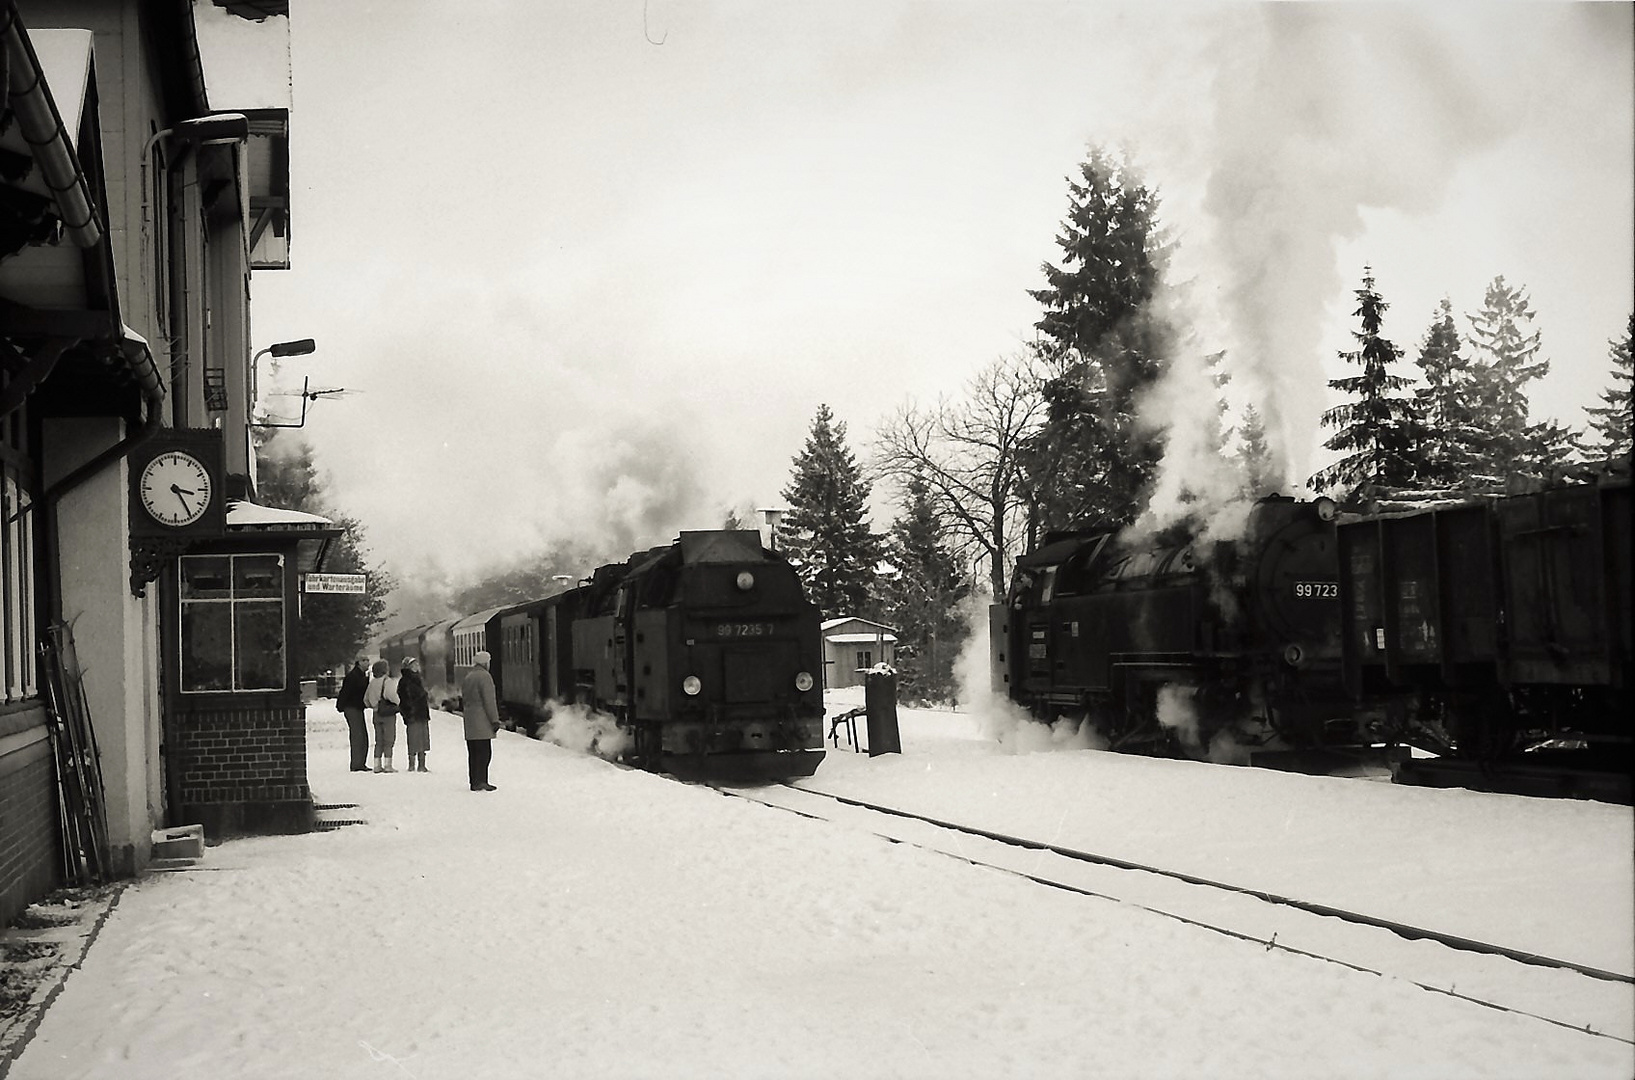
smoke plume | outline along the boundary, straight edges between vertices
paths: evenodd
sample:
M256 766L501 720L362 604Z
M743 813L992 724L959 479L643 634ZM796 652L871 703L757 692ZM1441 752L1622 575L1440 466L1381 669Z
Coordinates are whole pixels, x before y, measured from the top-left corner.
M1051 750L1106 749L1106 744L1087 721L1063 717L1048 725L1036 719L994 687L991 666L988 597L976 594L962 601L960 614L967 624L966 642L954 664L958 703L977 723L981 731L1010 753L1020 754Z
M1254 398L1293 478L1303 478L1326 396L1322 334L1330 305L1349 302L1350 292L1335 257L1339 244L1361 234L1365 208L1421 213L1439 206L1459 165L1492 146L1516 124L1518 91L1470 39L1481 30L1467 18L1438 23L1437 16L1401 6L1380 7L1366 20L1340 5L1271 5L1247 7L1223 31L1214 86L1214 111L1198 145L1212 165L1202 204L1211 232L1208 261L1227 333L1231 371Z

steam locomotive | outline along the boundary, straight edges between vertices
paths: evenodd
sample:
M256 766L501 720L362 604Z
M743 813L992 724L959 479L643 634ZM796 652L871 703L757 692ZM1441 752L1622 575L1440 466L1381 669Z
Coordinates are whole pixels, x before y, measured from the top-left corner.
M1138 544L1114 534L1062 534L1019 561L1007 601L990 609L994 688L1045 721L1067 716L1091 722L1115 749L1243 761L1269 750L1393 745L1418 747L1445 763L1514 767L1579 776L1627 777L1632 739L1630 624L1631 513L1628 462L1604 469L1592 482L1560 484L1538 491L1345 514L1330 500L1299 501L1275 496L1256 503L1238 540L1210 542L1183 531ZM1408 759L1398 765L1399 780L1430 776L1431 765ZM1628 801L1626 778L1590 791Z
M1134 544L1111 532L1055 535L1039 550L1019 558L1007 600L989 610L994 687L1044 721L1064 717L1090 722L1112 749L1241 760L1255 746L1306 747L1374 740L1373 717L1355 714L1342 679L1338 566L1335 545L1336 503L1325 498L1307 502L1274 496L1255 503L1239 540L1207 541L1179 531Z
M478 651L488 652L503 721L533 734L565 707L580 706L612 718L628 746L622 756L645 769L679 774L763 778L811 775L823 758L820 615L806 598L796 573L780 553L765 549L754 530L682 531L676 541L598 568L577 587L546 597L407 630L382 642L382 656L396 667L410 654L419 658L433 701L458 708L457 690Z

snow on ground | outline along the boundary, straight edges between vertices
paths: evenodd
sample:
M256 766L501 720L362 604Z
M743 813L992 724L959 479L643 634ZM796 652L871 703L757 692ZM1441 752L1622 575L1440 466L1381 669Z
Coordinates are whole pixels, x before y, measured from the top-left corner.
M1067 893L932 852L608 764L572 751L503 733L496 746L492 794L467 791L457 719L434 715L432 774L348 774L345 727L329 701L309 707L309 776L319 802L354 803L367 824L301 836L242 839L211 848L201 870L152 876L128 888L6 1080L88 1077L756 1077L1631 1077L1632 1047L1200 929L1129 905ZM1428 790L1082 752L1007 754L961 714L903 709L901 756L832 751L809 786L1499 941L1628 972L1633 945L1630 808Z

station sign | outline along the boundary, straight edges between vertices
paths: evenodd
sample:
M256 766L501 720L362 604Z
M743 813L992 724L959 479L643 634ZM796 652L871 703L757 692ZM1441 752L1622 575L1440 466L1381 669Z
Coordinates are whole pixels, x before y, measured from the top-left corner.
M307 573L304 577L304 589L305 593L366 594L366 574L356 574Z

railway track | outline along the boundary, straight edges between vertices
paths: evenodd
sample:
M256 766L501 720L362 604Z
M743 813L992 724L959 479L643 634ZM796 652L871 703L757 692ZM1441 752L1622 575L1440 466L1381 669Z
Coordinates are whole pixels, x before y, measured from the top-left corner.
M724 795L872 833L890 841L933 851L1061 890L1120 903L1272 950L1281 950L1387 978L1396 978L1428 991L1635 1046L1635 976L1163 868L961 824L794 784L749 789L715 786Z

